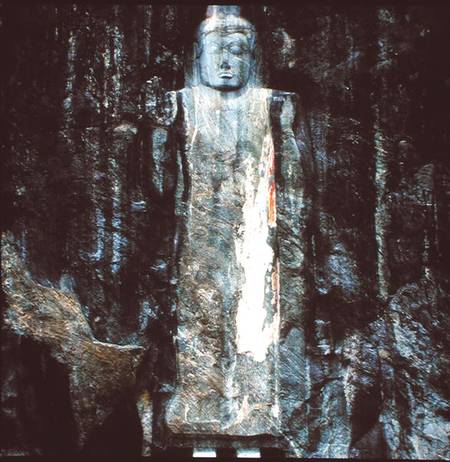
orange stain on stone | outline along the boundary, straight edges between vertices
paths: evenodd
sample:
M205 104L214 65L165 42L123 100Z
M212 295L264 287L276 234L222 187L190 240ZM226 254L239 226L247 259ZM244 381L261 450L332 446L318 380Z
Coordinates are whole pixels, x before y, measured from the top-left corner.
M268 218L268 222L269 226L275 226L276 224L276 191L275 182L276 181L272 180L269 187L269 197Z
M268 206L268 224L271 228L276 225L276 195L275 172L275 161L274 148L272 143L269 149L268 166L269 187Z

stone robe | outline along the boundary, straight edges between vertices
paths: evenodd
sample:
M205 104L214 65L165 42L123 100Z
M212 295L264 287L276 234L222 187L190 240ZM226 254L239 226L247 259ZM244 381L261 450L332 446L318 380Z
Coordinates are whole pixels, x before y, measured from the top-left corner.
M249 88L236 98L228 98L222 93L200 86L181 90L171 95L175 105L174 124L179 149L176 210L178 218L177 249L175 258L177 319L177 387L166 414L167 425L174 434L253 436L263 434L277 436L280 430L280 412L279 395L280 269L279 234L277 230L277 201L284 200L277 191L276 176L293 185L297 180L296 170L299 166L299 152L292 128L294 109L291 94L260 88ZM288 162L284 163L278 159L276 146L287 154Z

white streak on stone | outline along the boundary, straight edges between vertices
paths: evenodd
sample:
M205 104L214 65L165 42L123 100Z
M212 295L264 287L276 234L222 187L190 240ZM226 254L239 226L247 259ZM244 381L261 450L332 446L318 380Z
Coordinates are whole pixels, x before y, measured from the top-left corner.
M385 300L388 295L388 287L386 277L387 265L386 261L387 247L385 239L384 222L384 218L386 215L386 208L384 204L384 197L386 186L386 170L387 168L386 153L383 147L383 135L378 123L379 117L379 111L377 107L374 126L375 132L375 139L376 161L375 172L376 194L375 225L375 230L377 249L377 276L380 296Z
M109 98L108 85L108 81L109 69L111 68L110 51L108 47L103 54L104 67L105 71L105 76L103 86L104 93L103 102L104 107L107 108L109 107ZM108 33L108 29L107 27L107 31Z
M422 257L423 265L423 273L425 278L429 280L433 279L432 278L432 273L431 268L429 262L430 248L430 244L427 230L425 230L424 235L423 253Z
M384 143L383 131L380 125L380 109L378 105L375 108L374 132L375 131L374 139L375 149L375 172L376 194L375 223L375 231L377 250L377 268L378 290L382 299L386 299L388 295L387 252L387 246L385 238L385 218L387 215L386 207L384 203L384 197L386 190L387 168L387 155ZM379 63L386 62L388 58L387 45L384 37L378 41L378 59ZM385 78L381 78L382 87L381 92L387 91ZM384 18L384 10L380 10L378 18L381 23Z
M266 279L267 274L272 270L273 250L268 242L269 232L268 214L269 178L270 161L274 160L270 154L273 149L273 143L270 135L266 135L263 144L262 161L256 169L251 157L247 158L245 193L245 203L243 207L243 222L239 229L238 237L235 242L237 262L242 266L245 277L243 285L236 318L237 330L237 343L238 353L249 353L256 362L264 361L269 346L275 339L279 317L277 312L271 325L265 326L266 310L264 306ZM259 179L256 191L254 185L254 172L265 172Z
M144 46L144 50L145 62L149 62L151 55L152 36L151 38L150 28L153 11L151 5L143 5L144 15L144 21L145 27L143 28L144 40L143 39Z
M139 316L139 331L142 332L147 328L150 319L155 317L148 300L144 300L141 304L141 308Z
M289 445L289 449L286 453L286 457L288 458L293 457L301 457L303 456L303 452L299 449L298 444L298 443L290 438L286 435L286 439L287 439Z
M248 415L250 411L248 400L248 395L245 395L242 402L241 406L240 406L236 420L232 423L235 425L239 425Z
M349 337L344 348L344 356L349 363L344 372L343 377L343 385L348 415L352 415L353 411L353 402L354 404L357 389L355 383L355 369L357 368L358 360L360 353L360 346L361 338L357 332Z
M122 134L131 134L136 135L138 130L137 129L134 125L126 123L122 123L114 128L114 132Z
M153 411L152 402L149 393L145 390L140 396L137 403L137 408L140 420L143 433L143 438L141 456L151 456L152 435L152 431Z
M65 122L67 123L71 113L73 96L73 85L76 77L75 72L76 45L75 35L72 30L68 40L67 63L67 75L65 87L66 96L63 102L65 118Z
M112 190L113 196L112 200L113 204L112 225L112 250L111 271L116 274L120 268L121 256L121 243L122 239L121 234L121 228L122 220L120 208L120 184L118 180L117 163L114 158L110 158L111 175L113 179L112 184Z
M20 256L24 264L26 264L28 255L27 248L27 233L25 229L23 229L21 233L20 246Z
M104 251L105 226L105 218L102 209L98 207L95 211L96 225L97 233L96 244L96 248L95 252L90 255L94 261L99 261L103 257Z
M278 403L277 403L273 405L271 410L272 412L273 417L276 419L278 419L280 414L280 408ZM278 402L278 393L275 394L275 398ZM275 383L278 384L278 381Z
M113 36L113 58L115 66L115 74L112 76L114 101L113 110L114 117L117 117L118 113L118 101L120 97L121 91L121 73L122 53L122 49L123 35L120 30L118 26L115 26Z
M234 385L236 369L236 364L237 362L235 353L233 354L230 366L225 376L224 391L224 395L227 400L228 406L232 408L236 406L236 401L233 399L234 395ZM232 411L232 409L229 410ZM232 412L229 413L232 414Z

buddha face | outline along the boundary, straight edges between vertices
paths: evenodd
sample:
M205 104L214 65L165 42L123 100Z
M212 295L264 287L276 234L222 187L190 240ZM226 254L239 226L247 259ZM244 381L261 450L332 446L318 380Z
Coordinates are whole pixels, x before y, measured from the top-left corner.
M218 31L214 31L201 36L200 43L200 54L199 59L200 77L202 84L220 91L230 91L237 90L246 86L249 79L251 66L253 59L248 37L244 33L238 32L229 33Z

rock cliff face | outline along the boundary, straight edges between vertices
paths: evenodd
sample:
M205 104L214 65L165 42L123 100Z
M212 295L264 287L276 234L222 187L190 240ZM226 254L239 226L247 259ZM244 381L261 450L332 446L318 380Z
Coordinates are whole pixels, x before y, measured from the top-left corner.
M1 89L3 131L2 210L5 231L2 241L1 454L147 454L174 443L163 419L168 400L174 391L176 372L174 340L177 323L172 296L176 282L170 278L174 232L174 201L161 182L172 180L176 166L153 144L148 114L162 119L166 91L182 88L190 61L194 30L204 16L204 6L18 6L2 5L1 27L10 44L3 54L4 76ZM308 271L290 288L289 311L281 323L280 351L284 382L285 423L280 448L292 457L333 457L450 458L450 356L449 243L450 189L448 110L450 103L450 65L448 54L450 7L437 3L433 6L260 6L244 9L242 14L256 25L263 54L265 86L298 93L304 102L314 164L305 186L312 205L311 223L304 229L293 226L290 232L307 242ZM292 249L292 268L301 256Z

